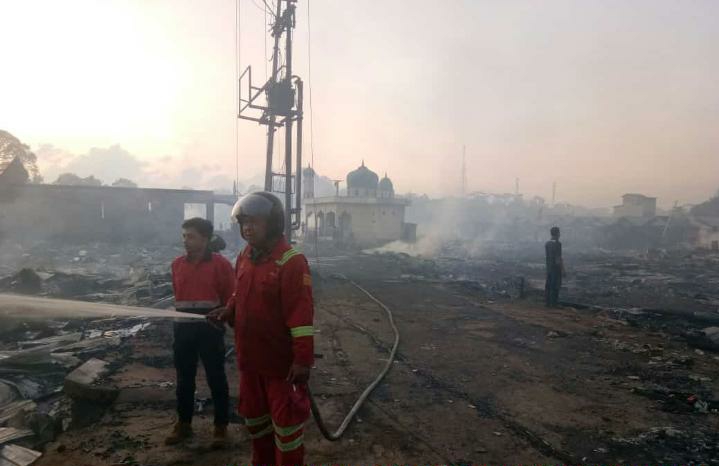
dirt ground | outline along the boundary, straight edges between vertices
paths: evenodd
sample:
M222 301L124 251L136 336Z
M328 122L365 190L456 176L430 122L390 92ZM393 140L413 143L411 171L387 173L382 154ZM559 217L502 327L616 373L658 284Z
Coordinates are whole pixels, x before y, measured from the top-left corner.
M685 341L668 332L621 319L610 313L574 309L548 310L536 299L498 298L475 291L458 282L399 279L400 273L381 257L355 256L314 261L316 291L316 365L310 385L328 425L337 427L363 388L373 379L387 359L394 338L384 311L347 280L354 280L391 308L401 334L398 356L389 374L367 401L341 441L325 441L312 421L308 423L306 439L307 461L316 464L585 463L719 463L718 416L713 412L719 356L688 347ZM111 377L123 391L102 420L88 427L69 430L48 446L38 466L131 464L150 465L212 465L247 464L250 443L238 419L231 425L232 447L223 451L210 451L211 405L197 415L194 440L178 447L165 447L162 441L174 422L174 378L171 354L171 324L159 322L130 340L121 368ZM232 357L227 364L232 394L236 393L237 375ZM693 394L708 402L708 413L702 413L689 399ZM198 398L210 397L203 379L198 381Z

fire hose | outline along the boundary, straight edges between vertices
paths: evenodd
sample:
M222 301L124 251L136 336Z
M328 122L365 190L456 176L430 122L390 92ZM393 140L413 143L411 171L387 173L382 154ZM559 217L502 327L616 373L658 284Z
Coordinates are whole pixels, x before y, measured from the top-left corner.
M163 310L106 304L0 294L0 316L24 318L33 317L40 318L68 316L83 318L104 316L147 317L168 317L186 319L204 319L204 316ZM392 312L387 306L365 289L353 281L347 280L355 287L361 291L382 308L386 313L394 334L394 342L388 359L378 376L370 383L360 395L336 431L331 433L322 417L314 397L310 391L311 411L321 433L327 440L336 441L342 437L349 425L371 393L383 379L391 368L396 356L400 338L399 331L394 321ZM231 354L232 349L226 353L226 358Z
M387 313L388 319L394 333L394 342L388 359L385 365L378 375L365 389L360 395L345 418L335 432L330 432L321 416L320 412L314 397L310 391L311 410L316 423L320 431L325 438L330 441L336 441L340 439L355 416L370 394L382 380L393 365L398 347L400 338L399 331L394 321L392 312L387 306L365 289L350 279L349 281L352 285L361 291L382 308Z

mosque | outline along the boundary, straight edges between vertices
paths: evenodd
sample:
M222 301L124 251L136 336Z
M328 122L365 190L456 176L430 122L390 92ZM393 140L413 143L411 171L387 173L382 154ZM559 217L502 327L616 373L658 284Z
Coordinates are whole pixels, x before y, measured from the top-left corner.
M346 190L341 194L338 185L335 196L321 197L314 197L313 178L314 172L310 169L303 170L304 184L307 188L304 197L304 211L305 215L304 230L307 237L315 236L345 243L353 243L360 246L371 246L399 240L413 241L416 235L416 224L405 223L405 208L410 204L407 199L396 197L392 181L386 175L380 180L377 174L365 166L364 161L361 166L346 176Z

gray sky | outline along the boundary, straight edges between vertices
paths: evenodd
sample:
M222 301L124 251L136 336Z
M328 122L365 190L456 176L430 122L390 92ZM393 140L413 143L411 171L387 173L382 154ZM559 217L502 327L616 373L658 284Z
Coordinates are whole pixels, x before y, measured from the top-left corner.
M626 191L658 196L661 205L702 201L719 189L719 1L622 0L618 1L548 1L310 0L315 169L328 176L340 179L363 160L380 175L387 171L399 190L441 195L458 194L462 144L466 144L469 190L513 192L515 178L520 178L521 192L550 198L552 181L557 180L559 200L595 206L611 206ZM0 125L37 149L44 172L54 174L70 166L76 171L89 170L105 157L128 170L145 185L209 187L235 179L235 2L231 0L194 1L188 0L4 0L0 41L6 64L0 78ZM252 63L256 76L265 77L262 0L240 0L242 66ZM264 129L245 121L239 123L240 179L252 178L263 170ZM299 0L295 69L308 83L307 0ZM304 154L310 156L309 123Z

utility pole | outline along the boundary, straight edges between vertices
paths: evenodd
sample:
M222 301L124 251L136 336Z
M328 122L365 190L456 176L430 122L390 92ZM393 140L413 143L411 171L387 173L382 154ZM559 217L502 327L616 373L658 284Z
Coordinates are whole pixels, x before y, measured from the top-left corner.
M268 127L267 132L266 162L264 190L268 192L274 191L284 194L285 219L285 234L289 242L293 231L300 228L301 222L302 181L301 171L302 162L303 81L292 73L292 35L295 24L296 0L277 0L271 32L274 42L272 60L272 74L263 86L257 87L252 84L252 69L249 65L240 76L239 84L239 107L238 118L253 121ZM285 137L284 172L274 172L273 155L275 131L284 127ZM297 136L295 154L296 158L294 166L296 171L293 190L293 124L296 120ZM281 189L274 190L275 176L284 178ZM279 63L281 41L284 35L284 64ZM295 205L293 208L292 197L294 193Z
M677 213L678 207L678 201L675 201L674 205L671 211L664 228L663 231L662 235L662 239L665 239L667 234L668 229L675 213Z
M466 147L467 146L463 145L462 156L461 179L461 196L463 199L466 195L466 187L467 183L466 170Z
M556 189L557 185L556 181L554 181L552 187L552 207L554 207L556 200Z
M311 199L315 197L314 188L315 190L315 172L312 167L308 166L302 173L304 186L303 193L303 197L306 199Z
M515 195L518 196L519 194L519 178L515 178Z
M336 197L339 197L340 195L340 183L345 180L337 179L333 179L335 180L329 180L332 181L335 187L336 191Z

